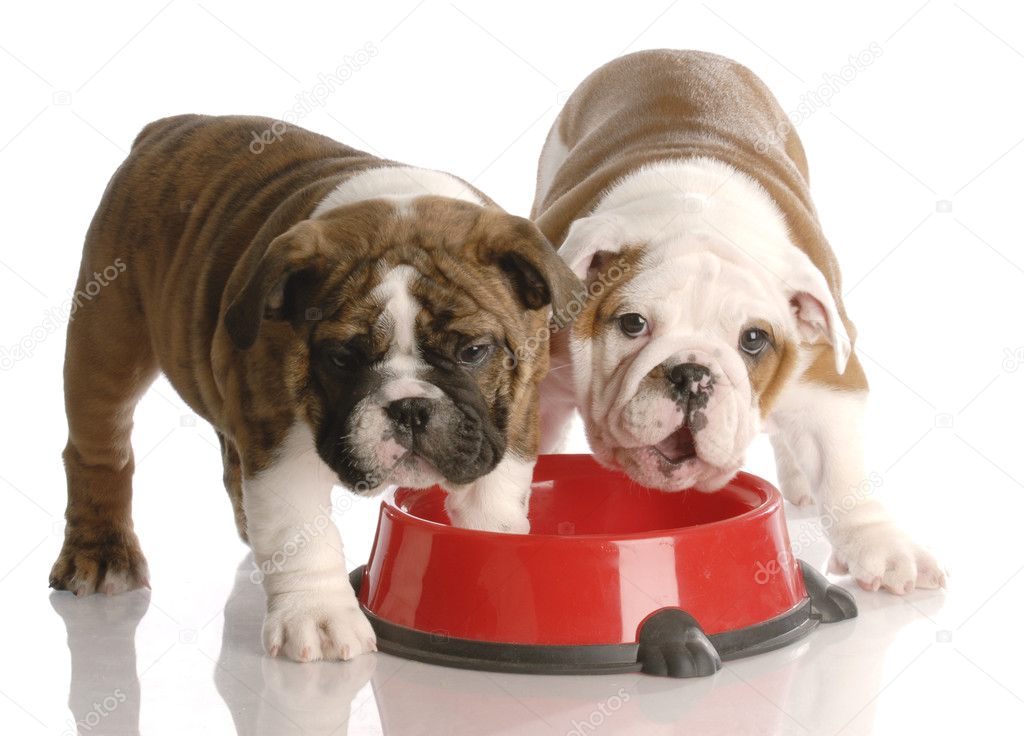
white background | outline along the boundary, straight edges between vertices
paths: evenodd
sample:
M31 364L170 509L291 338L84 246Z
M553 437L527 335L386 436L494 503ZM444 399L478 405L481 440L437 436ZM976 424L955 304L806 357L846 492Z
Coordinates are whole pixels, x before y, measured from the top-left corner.
M85 733L346 733L570 733L586 720L601 733L796 733L1013 732L1024 718L1020 631L1024 457L1018 420L1024 396L1024 267L1019 170L1024 163L1024 27L1014 3L934 2L756 4L667 2L502 4L461 2L231 4L179 0L115 5L80 3L6 5L0 13L0 72L4 104L0 122L0 346L3 350L0 488L0 604L5 642L0 674L0 731L21 734L73 732L76 717ZM589 71L624 52L657 47L700 48L731 56L760 74L788 111L874 42L883 53L799 123L820 216L844 269L846 300L873 391L868 426L869 469L880 479L879 493L954 572L947 594L918 592L905 599L856 591L862 617L816 634L797 647L728 666L712 680L684 682L643 677L555 678L501 676L434 668L379 655L345 665L297 665L260 659L257 635L263 595L248 582L244 547L236 540L213 431L195 420L165 381L155 386L136 412L136 525L152 569L153 593L79 601L46 592L47 572L59 548L65 484L59 455L66 438L60 381L65 326L58 318L76 278L82 239L103 188L140 128L151 119L184 112L283 115L341 65L347 78L297 122L348 144L413 164L448 170L473 182L514 213L528 214L541 143L564 98ZM359 502L339 516L351 566L366 560L378 506L375 502ZM749 469L774 478L768 445L760 440L750 454ZM823 568L828 547L820 542L798 553ZM349 58L369 44L378 52L355 72ZM792 535L816 524L789 508ZM32 356L14 361L9 351L21 342ZM239 583L224 611L240 563Z

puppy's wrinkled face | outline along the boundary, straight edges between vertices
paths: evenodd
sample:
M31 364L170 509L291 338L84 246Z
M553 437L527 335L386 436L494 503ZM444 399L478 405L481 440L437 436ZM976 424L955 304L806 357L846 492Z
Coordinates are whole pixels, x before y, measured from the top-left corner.
M420 488L438 483L455 489L490 473L508 450L526 459L537 454L536 385L547 370L547 323L549 307L556 307L582 286L531 222L496 209L441 197L424 196L397 205L379 199L341 207L300 223L271 243L226 312L225 323L236 346L263 356L258 365L285 364L285 389L296 401L279 401L283 407L298 404L315 437L317 453L349 489L369 493L396 484Z
M639 245L610 258L596 278L604 278L615 265L628 266L619 280L605 278L609 286L594 297L574 324L571 335L581 411L590 443L598 459L648 486L668 490L695 487L712 491L727 482L741 466L745 451L797 361L796 327L785 298L754 270L742 268L707 250L661 249L651 254Z
M407 263L396 265L384 260L376 268L376 285L364 296L344 308L347 318L325 323L315 330L311 364L315 384L323 394L323 412L318 434L318 452L351 489L370 492L388 483L420 488L441 482L454 485L467 483L491 471L506 451L508 423L513 379L504 348L521 315L492 308L491 312L477 312L473 300L431 279Z

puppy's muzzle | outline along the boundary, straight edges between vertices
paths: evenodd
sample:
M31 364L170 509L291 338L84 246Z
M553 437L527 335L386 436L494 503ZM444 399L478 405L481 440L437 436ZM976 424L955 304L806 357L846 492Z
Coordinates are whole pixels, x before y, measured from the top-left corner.
M456 410L447 402L421 397L410 397L391 401L384 409L392 424L395 442L430 463L451 483L462 484L471 482L491 471L500 459L504 446L491 441L478 418L469 413Z
M678 464L695 457L697 453L694 435L706 426L707 420L702 410L707 405L713 390L713 383L710 369L700 364L691 362L674 365L664 373L671 385L671 392L683 415L683 421L674 431L654 446L664 459L673 464Z

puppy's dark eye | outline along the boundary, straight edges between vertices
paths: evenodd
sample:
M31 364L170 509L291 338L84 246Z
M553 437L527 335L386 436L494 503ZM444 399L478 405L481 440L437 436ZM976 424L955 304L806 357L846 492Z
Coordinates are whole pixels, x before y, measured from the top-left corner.
M461 348L458 352L456 357L460 364L470 367L476 367L482 364L490 355L494 347L489 344L475 344Z
M622 332L628 337L635 338L649 333L650 331L646 318L637 313L627 313L619 316L619 326Z
M353 370L358 368L362 364L366 364L367 360L363 353L353 344L350 342L345 344L333 344L322 347L323 353L332 365L339 370Z
M768 335L764 330L757 328L751 328L743 331L740 336L739 342L739 346L742 351L752 356L758 356L770 343Z
M352 365L352 356L346 352L335 352L330 355L331 363L336 367L343 370L349 369Z

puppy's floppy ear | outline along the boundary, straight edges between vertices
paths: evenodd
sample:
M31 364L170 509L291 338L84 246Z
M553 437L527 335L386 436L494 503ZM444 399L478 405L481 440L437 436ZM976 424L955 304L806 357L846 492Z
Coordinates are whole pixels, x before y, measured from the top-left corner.
M571 321L580 311L572 308L573 301L582 299L585 292L584 286L558 255L550 243L532 222L522 217L508 216L513 224L505 234L491 238L487 244L487 250L490 260L502 270L511 283L518 298L527 309L538 309L551 304L554 323L560 328Z
M794 249L796 258L789 271L785 281L791 309L796 319L800 339L806 342L816 342L822 335L831 345L834 353L836 370L840 375L844 372L852 350L852 344L832 293L824 276L805 254Z
M226 291L229 305L224 316L225 325L232 340L239 349L246 350L255 343L263 318L282 319L287 281L300 272L313 269L325 259L322 236L318 222L306 219L271 241L260 256L256 253L246 262L240 263L231 277Z
M572 223L558 252L561 257L577 277L588 282L598 275L603 264L612 256L620 252L624 246L621 230L615 217L607 215L594 215L576 220Z

